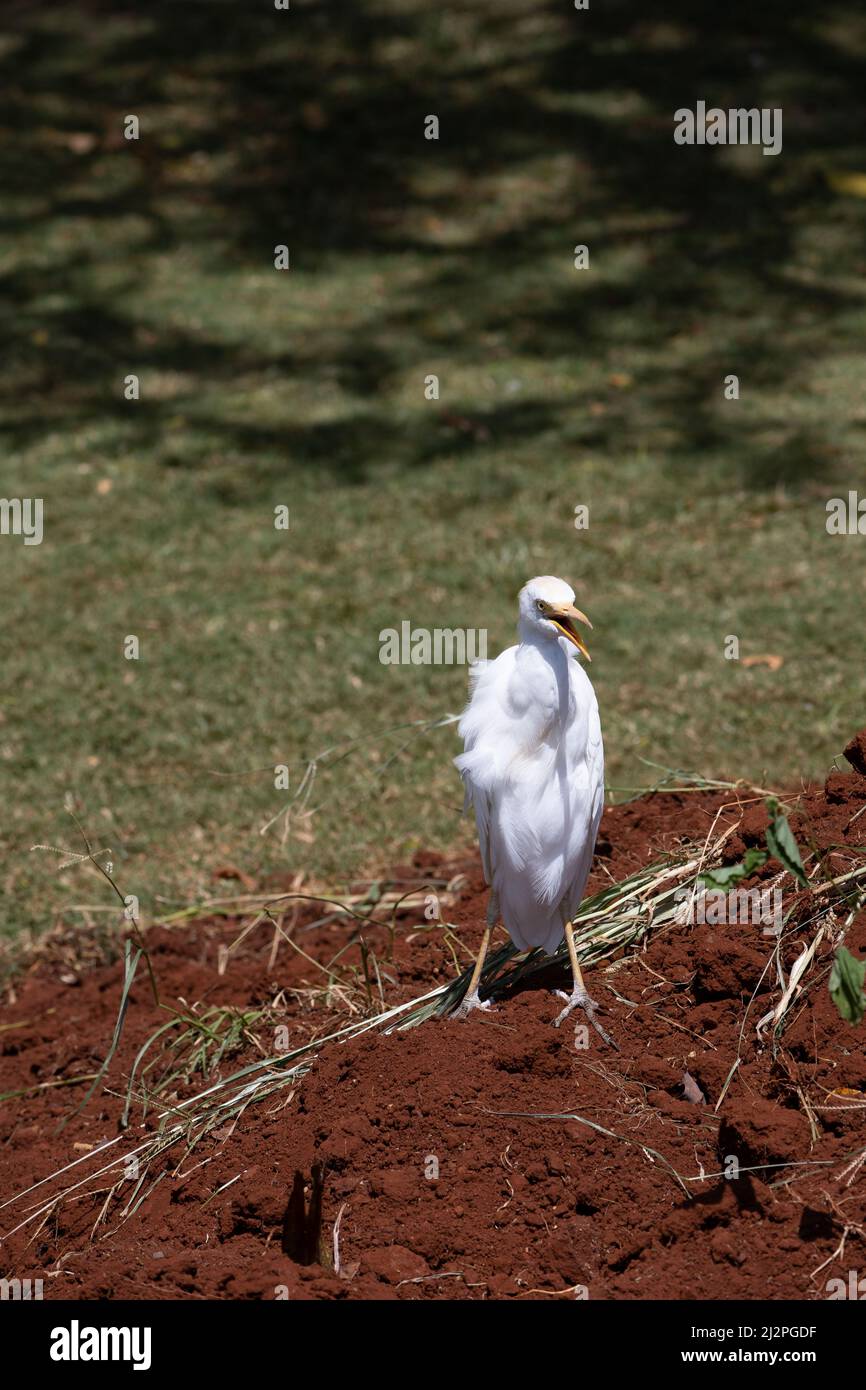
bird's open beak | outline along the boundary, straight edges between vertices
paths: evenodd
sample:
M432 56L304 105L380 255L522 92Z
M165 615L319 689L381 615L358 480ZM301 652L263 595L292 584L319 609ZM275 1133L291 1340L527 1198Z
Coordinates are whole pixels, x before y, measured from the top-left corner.
M566 638L575 645L588 661L591 661L591 656L581 636L575 628L575 622L579 622L592 629L592 624L584 613L572 605L567 605L548 612L546 616L552 621Z

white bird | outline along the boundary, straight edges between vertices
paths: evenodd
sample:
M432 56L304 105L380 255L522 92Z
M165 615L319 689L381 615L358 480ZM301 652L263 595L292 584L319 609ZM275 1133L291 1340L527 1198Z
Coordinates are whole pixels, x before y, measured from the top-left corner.
M506 649L494 660L475 663L470 673L471 697L458 726L466 750L454 760L465 784L466 808L474 807L485 879L491 890L483 941L460 1013L464 1016L481 1005L478 986L492 930L500 917L518 951L539 947L553 955L565 935L573 973L573 993L556 1026L576 1007L582 1008L595 1028L610 1042L593 1015L598 1007L585 990L576 952L571 921L582 898L591 865L604 796L603 744L595 692L576 654L591 658L574 623L593 624L574 604L574 590L562 579L545 575L529 581L519 593L518 645Z

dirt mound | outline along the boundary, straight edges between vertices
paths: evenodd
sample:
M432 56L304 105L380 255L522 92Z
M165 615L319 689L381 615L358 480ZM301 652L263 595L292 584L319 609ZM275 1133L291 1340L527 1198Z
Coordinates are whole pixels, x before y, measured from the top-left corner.
M866 774L866 729L858 732L844 748L844 755L854 768L861 774Z
M186 1151L171 1149L139 1180L98 1179L92 1148L115 1136L135 1053L170 1016L155 1005L141 971L132 992L120 1046L96 1095L74 1114L105 1054L116 1019L121 961L78 969L66 942L49 945L18 984L0 1032L0 1091L7 1095L0 1128L0 1199L4 1200L78 1158L82 1188L4 1240L0 1264L7 1277L44 1278L47 1297L392 1298L590 1297L595 1298L824 1298L827 1281L862 1260L866 1189L855 1156L866 1149L866 1026L843 1024L826 989L831 958L846 918L804 909L777 949L786 982L796 956L823 931L781 1038L755 1027L780 999L775 938L754 922L681 924L651 934L644 949L589 969L588 980L621 1051L609 1050L577 1020L554 1030L560 1000L535 986L464 1022L435 1018L408 1032L370 1033L322 1049L310 1071ZM164 1106L273 1051L275 1027L296 1047L346 1023L347 1010L407 1000L452 978L480 937L486 898L477 861L447 865L430 855L393 873L395 880L442 895L453 933L426 917L418 900L364 927L323 907L294 904L284 927L294 941L273 955L273 926L266 920L247 935L219 974L220 951L238 938L241 922L222 919L150 929L146 937L163 1005L242 1020L213 1073L214 1052L202 1055L206 1081L188 1054L158 1094ZM723 858L731 865L764 840L768 815L761 799L745 791L656 794L605 813L589 892L730 826ZM861 865L866 828L866 779L860 769L789 797L791 826L817 884ZM56 1190L50 1183L0 1211L6 1234ZM132 1149L158 1118L135 1111L120 1145ZM866 954L866 911L849 924L845 944L856 956ZM778 885L781 865L770 858L740 887ZM846 751L853 766L866 743L861 735ZM800 901L788 878L785 909Z

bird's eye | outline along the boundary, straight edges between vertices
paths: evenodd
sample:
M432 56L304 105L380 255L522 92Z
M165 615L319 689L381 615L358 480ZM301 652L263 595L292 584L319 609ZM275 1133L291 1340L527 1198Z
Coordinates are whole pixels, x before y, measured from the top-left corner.
M543 612L546 606L544 602L540 600L538 600L536 605L539 612Z

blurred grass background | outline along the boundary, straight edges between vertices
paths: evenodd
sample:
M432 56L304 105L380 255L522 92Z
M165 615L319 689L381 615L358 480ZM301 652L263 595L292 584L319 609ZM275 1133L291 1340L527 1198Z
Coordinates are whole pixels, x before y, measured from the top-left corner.
M864 538L826 535L826 499L866 484L863 461L866 202L846 175L866 171L866 16L856 4L696 7L674 0L660 15L617 0L576 13L565 0L356 1L350 8L293 0L290 12L209 0L141 5L80 0L50 5L10 1L0 21L0 116L3 495L45 498L44 544L0 537L5 612L0 635L4 927L44 926L78 904L109 904L106 887L29 850L34 841L76 845L67 793L97 844L111 846L118 881L150 914L219 890L213 870L230 863L253 876L302 870L334 885L405 859L416 848L465 844L453 725L416 736L387 729L460 710L466 669L380 665L379 630L394 625L487 628L491 654L513 639L516 590L537 572L569 577L595 625L591 651L613 789L656 780L641 759L782 786L822 773L863 718ZM696 103L783 107L784 151L675 146L673 110ZM290 762L295 792L307 757L357 738L366 741L318 774L307 819L259 833L293 795L274 790L273 764ZM724 636L734 633L742 655L780 655L778 670L724 660ZM274 246L290 246L291 271L273 269ZM141 400L123 399L127 374L140 375ZM123 139L125 115L140 116L140 140ZM741 400L724 400L726 374L739 375ZM291 530L274 530L276 505L290 507ZM574 269L573 246L586 243L591 268ZM123 658L128 633L141 640L140 661ZM429 113L441 120L439 142L423 139ZM424 378L439 375L440 400L425 400ZM590 507L589 529L574 529L575 505Z

